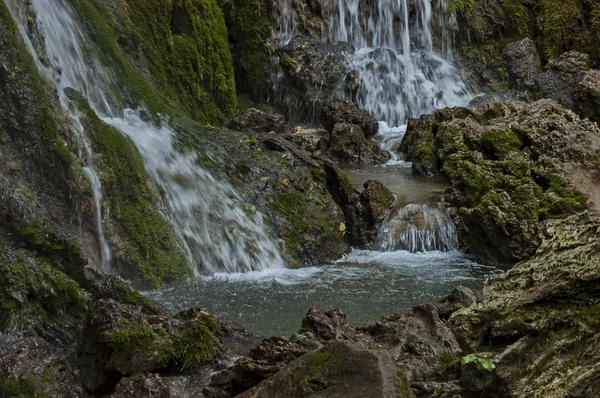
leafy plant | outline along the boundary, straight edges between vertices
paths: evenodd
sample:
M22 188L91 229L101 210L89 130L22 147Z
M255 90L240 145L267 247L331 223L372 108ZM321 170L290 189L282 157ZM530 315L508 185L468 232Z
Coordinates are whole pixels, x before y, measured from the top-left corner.
M476 354L470 354L461 358L461 365L464 366L468 364L473 363L480 365L484 369L489 372L492 372L496 367L494 363L489 359L487 357Z

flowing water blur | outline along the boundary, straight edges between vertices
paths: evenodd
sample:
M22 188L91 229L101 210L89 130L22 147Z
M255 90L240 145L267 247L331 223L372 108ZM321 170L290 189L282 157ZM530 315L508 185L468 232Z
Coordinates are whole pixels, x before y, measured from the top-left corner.
M243 201L229 184L215 179L213 175L195 164L195 154L181 154L174 150L174 132L167 125L159 126L143 121L138 111L111 106L109 87L114 86L110 71L103 67L95 57L83 51L85 38L75 19L72 9L62 0L32 0L26 4L17 0L5 0L25 40L41 71L55 84L65 112L73 119L73 129L79 133L82 144L80 155L93 187L99 236L104 270L110 270L109 247L102 226L102 196L101 179L94 167L91 147L77 113L64 92L65 88L72 88L83 94L99 117L131 138L143 157L148 174L165 193L162 203L164 212L182 241L190 262L197 274L201 273L258 271L273 268L283 268L283 261L279 253L279 247L267 232L261 214ZM42 46L35 46L28 31L29 18L35 18L45 39Z

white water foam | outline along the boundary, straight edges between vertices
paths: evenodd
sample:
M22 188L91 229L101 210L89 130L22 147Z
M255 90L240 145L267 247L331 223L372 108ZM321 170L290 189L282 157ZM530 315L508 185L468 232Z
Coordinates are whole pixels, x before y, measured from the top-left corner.
M110 251L102 226L102 194L101 179L94 167L91 146L77 112L71 104L63 89L72 88L83 94L99 117L131 138L138 148L144 160L148 175L166 192L163 202L165 214L181 238L189 260L197 273L238 272L283 268L284 264L277 245L267 232L260 213L250 206L244 204L231 185L217 179L209 172L197 166L195 154L179 154L173 147L174 131L165 125L156 126L142 120L139 112L129 109L120 109L112 105L109 87L114 87L111 71L107 69L91 54L84 51L87 39L78 25L72 9L64 0L33 0L26 4L18 0L5 0L26 42L40 69L56 87L65 112L72 118L74 130L78 132L81 141L80 156L93 187L103 268L110 268ZM35 10L35 16L45 38L45 58L50 59L51 66L44 65L28 35L28 18L33 18L28 6Z

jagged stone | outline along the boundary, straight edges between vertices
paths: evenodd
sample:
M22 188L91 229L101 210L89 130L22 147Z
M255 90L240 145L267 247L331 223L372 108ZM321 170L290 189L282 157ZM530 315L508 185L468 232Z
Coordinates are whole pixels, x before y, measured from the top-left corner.
M257 134L274 132L280 134L291 133L291 129L285 120L284 116L279 114L266 112L253 108L249 108L249 109L237 111L225 121L225 127L233 130L251 134Z
M541 71L541 60L534 42L528 38L509 44L505 49L503 54L505 61L507 70L513 87L517 89L529 90L534 88L536 75Z
M377 120L371 116L368 112L359 108L351 102L343 100L335 100L331 101L327 101L324 105L319 116L319 120L324 129L332 133L336 124L347 124L358 125L361 127L363 134L367 139L371 138L377 134L379 127Z

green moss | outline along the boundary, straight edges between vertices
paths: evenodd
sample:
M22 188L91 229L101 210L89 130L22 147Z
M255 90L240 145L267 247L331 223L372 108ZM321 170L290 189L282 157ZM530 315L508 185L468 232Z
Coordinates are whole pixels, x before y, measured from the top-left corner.
M500 131L495 130L491 131L487 131L481 136L480 142L482 149L488 153L494 159L502 159L508 155L511 151L520 151L520 149L523 144L520 138L512 131Z
M229 38L234 54L234 64L236 75L236 82L240 90L248 92L258 97L263 97L267 94L269 74L269 60L272 50L266 42L272 35L267 6L264 0L217 0L224 15L229 34Z
M222 13L215 0L174 0L166 2L161 0L121 0L118 6L109 7L106 2L99 0L69 0L83 21L87 21L84 25L97 46L99 59L115 71L116 79L114 93L129 106L137 106L143 102L154 112L173 114L183 112L204 123L217 123L236 108L236 99L232 61L227 41L227 32ZM147 73L140 73L131 59L138 65L147 65ZM149 73L152 85L145 79Z
M227 31L221 10L215 0L174 0L167 2L160 0L124 0L126 11L134 25L139 44L149 63L148 67L159 89L172 101L180 104L185 113L200 121L212 124L217 123L236 108L236 98L232 60L227 39Z
M333 353L329 352L319 352L312 354L308 354L304 357L304 361L311 366L326 366L337 359L337 355Z
M80 18L86 22L83 26L88 32L97 47L97 57L115 72L116 79L113 93L127 106L136 107L141 103L146 104L152 112L171 114L176 113L176 109L172 106L178 102L168 104L159 92L153 87L149 83L131 61L121 45L128 47L133 52L139 41L139 35L130 21L123 12L111 13L105 1L99 0L69 0Z
M194 324L184 330L181 337L174 342L174 356L181 365L183 369L190 368L209 361L217 354L217 348L214 342L214 336L216 332L217 324L216 320L208 315L203 314Z
M119 253L123 258L139 268L140 277L152 286L157 287L191 276L192 271L170 225L155 208L153 204L156 200L151 191L142 159L133 143L118 131L100 120L84 99L74 94L73 99L82 115L81 120L92 143L94 152L100 154L98 161L104 194L111 210L111 216L115 220L117 231L124 244L124 253Z
M217 324L215 319L207 314L200 314L199 316L189 320L179 327L154 323L150 324L147 319L130 318L126 315L122 315L118 322L117 328L104 332L103 336L108 346L112 348L112 353L106 368L127 374L149 369L161 369L173 363L183 370L211 361L218 352L215 337Z
M44 398L43 394L35 389L31 383L25 380L13 376L4 372L0 372L0 396L8 398Z
M43 258L32 256L31 252L11 247L7 242L0 239L0 332L7 332L29 330L39 331L48 327L59 330L73 319L82 319L90 301L90 297L80 288L78 284L62 272L56 269Z

